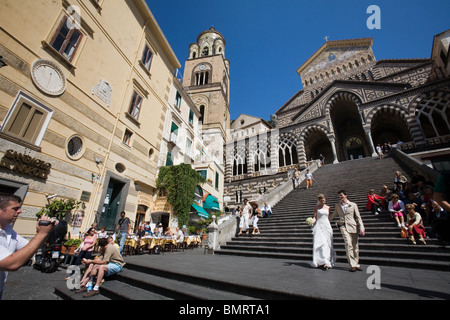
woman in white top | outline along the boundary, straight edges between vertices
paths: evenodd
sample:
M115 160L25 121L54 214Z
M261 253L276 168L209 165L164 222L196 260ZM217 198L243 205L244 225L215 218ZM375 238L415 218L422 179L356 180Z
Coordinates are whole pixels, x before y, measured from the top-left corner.
M247 199L244 199L244 203L240 219L240 231L238 234L238 236L242 235L242 231L244 230L248 231L246 233L248 236L249 232L249 219L252 209L251 205L249 204Z

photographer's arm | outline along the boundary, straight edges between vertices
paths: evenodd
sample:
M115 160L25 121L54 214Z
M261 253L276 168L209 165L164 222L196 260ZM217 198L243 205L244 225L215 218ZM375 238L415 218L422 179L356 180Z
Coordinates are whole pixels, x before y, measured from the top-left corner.
M36 235L26 246L19 250L11 254L0 261L0 270L7 271L16 271L31 259L32 257L38 249L40 247L43 245L48 235L41 233Z
M7 271L16 271L31 259L36 252L45 242L49 234L54 228L55 224L49 224L51 225L43 226L37 225L37 232L36 236L32 239L27 244L17 251L7 256L0 261L0 270ZM49 220L48 216L40 219L43 220Z

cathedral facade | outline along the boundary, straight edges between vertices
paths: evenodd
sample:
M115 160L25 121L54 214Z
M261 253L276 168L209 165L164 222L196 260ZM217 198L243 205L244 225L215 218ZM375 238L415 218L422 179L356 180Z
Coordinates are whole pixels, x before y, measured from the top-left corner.
M276 111L271 123L271 131L258 132L242 137L236 132L227 144L226 179L225 194L231 198L230 205L240 203L243 197L253 198L258 194L270 191L288 178L286 173L295 167L305 169L311 160L324 156L326 165L360 158L376 156L376 145L401 144L403 150L426 150L448 146L450 139L450 81L448 68L450 29L434 37L432 48L432 57L428 59L393 59L377 61L372 50L373 38L368 38L332 41L327 41L306 61L297 70L304 87Z

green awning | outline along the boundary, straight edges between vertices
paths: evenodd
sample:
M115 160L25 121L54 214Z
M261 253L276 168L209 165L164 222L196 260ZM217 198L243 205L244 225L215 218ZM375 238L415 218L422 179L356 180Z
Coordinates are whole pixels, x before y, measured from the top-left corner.
M209 214L201 207L196 204L192 204L192 206L199 216L205 218L205 219L209 218Z
M218 210L216 211L220 210L220 207L217 199L211 195L208 195L205 200L203 204L203 208L205 209Z

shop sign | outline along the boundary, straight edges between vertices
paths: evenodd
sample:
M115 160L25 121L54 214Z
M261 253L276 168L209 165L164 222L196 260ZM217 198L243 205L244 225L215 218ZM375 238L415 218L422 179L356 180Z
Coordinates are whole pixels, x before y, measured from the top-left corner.
M5 168L11 171L17 172L41 179L47 179L49 172L50 174L51 164L42 160L31 157L10 149L6 151L5 155L3 157L0 161L0 167Z

